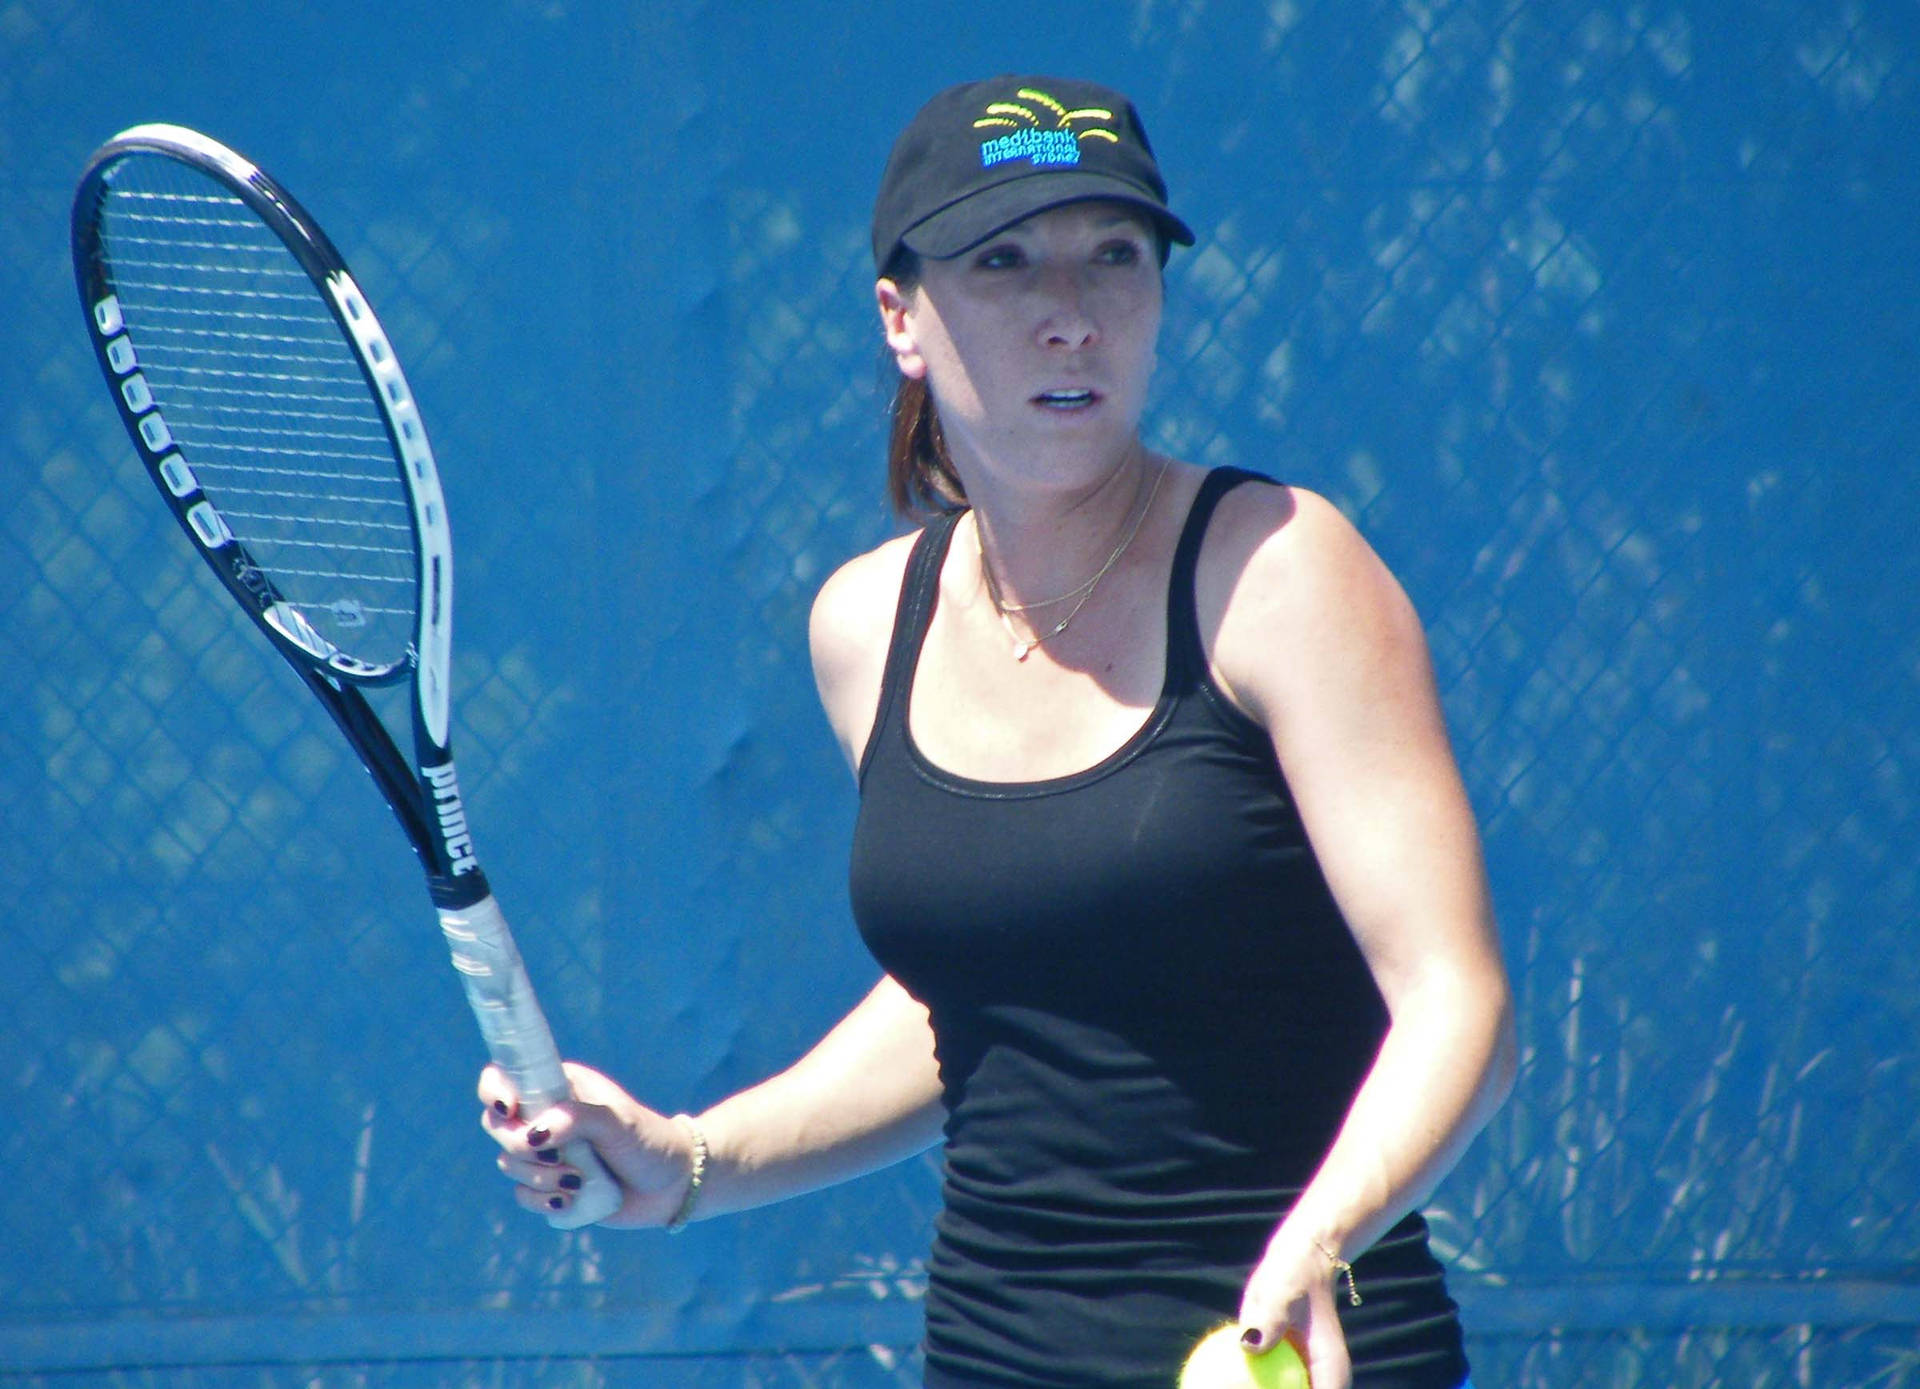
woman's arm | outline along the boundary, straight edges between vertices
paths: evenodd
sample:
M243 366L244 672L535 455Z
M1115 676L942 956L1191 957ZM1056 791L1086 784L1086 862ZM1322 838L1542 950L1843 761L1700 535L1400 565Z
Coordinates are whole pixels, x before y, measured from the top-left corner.
M885 978L795 1066L714 1106L696 1121L709 1147L695 1219L755 1207L865 1174L917 1153L938 1140L945 1117L927 1012L889 977ZM600 1072L568 1063L575 1099L538 1114L520 1116L510 1085L499 1070L489 1067L480 1085L485 1126L503 1149L499 1166L520 1185L516 1196L527 1209L545 1212L553 1200L566 1201L571 1167L545 1159L577 1136L589 1141L627 1192L621 1209L607 1225L656 1227L671 1220L686 1201L693 1165L691 1130L642 1104Z
M1360 536L1326 500L1297 489L1245 487L1230 494L1205 548L1199 597L1217 680L1269 732L1323 871L1390 1011L1388 1035L1323 1164L1273 1238L1246 1291L1241 1320L1268 1344L1291 1325L1307 1339L1316 1389L1338 1389L1347 1382L1346 1353L1330 1303L1333 1259L1352 1259L1430 1194L1511 1089L1516 1061L1509 986L1495 931L1477 829L1451 750L1420 623L1403 591Z
M946 1115L927 1010L890 977L884 977L871 993L793 1068L708 1110L699 1120L712 1150L700 1213L719 1214L754 1207L863 1175L917 1154L939 1141Z

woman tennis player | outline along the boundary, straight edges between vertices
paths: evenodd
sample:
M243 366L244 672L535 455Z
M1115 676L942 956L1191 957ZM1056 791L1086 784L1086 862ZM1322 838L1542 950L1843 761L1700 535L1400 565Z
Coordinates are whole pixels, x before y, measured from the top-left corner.
M627 1188L615 1225L673 1227L850 1178L944 1142L943 1204L929 1264L925 1358L928 1386L1169 1386L1202 1333L1232 1319L1255 1351L1291 1335L1304 1347L1315 1389L1458 1389L1468 1374L1458 1319L1417 1209L1511 1087L1516 1046L1475 823L1450 750L1419 621L1396 581L1337 509L1313 493L1235 471L1207 471L1145 448L1139 428L1162 319L1162 262L1193 235L1172 210L1140 120L1124 95L1080 81L1010 76L943 91L905 129L886 167L872 220L879 321L900 375L889 469L894 502L923 525L840 568L818 594L810 636L821 699L861 788L851 876L854 917L885 974L875 989L796 1066L693 1117L655 1114L597 1072L573 1066L575 1103L524 1116L498 1071L482 1076L485 1121L529 1210L563 1206L577 1179L554 1150L584 1136Z

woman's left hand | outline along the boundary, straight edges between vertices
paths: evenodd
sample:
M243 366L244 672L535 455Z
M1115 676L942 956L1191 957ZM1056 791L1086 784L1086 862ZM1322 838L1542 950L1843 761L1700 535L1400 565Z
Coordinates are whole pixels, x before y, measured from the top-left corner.
M1241 1302L1239 1322L1247 1350L1256 1353L1272 1349L1284 1337L1291 1336L1303 1350L1312 1389L1351 1389L1351 1365L1344 1332L1338 1316L1327 1257L1309 1240L1304 1240L1284 1229L1277 1231L1250 1277ZM1257 1333L1258 1345L1250 1338Z

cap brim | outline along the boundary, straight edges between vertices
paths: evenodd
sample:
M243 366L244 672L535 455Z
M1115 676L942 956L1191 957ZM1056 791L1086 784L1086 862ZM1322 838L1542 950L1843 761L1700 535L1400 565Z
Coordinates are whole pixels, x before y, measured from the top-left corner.
M1094 200L1111 200L1137 208L1157 224L1170 242L1192 246L1195 236L1183 221L1130 183L1094 172L1044 171L986 188L925 218L902 233L901 242L919 255L940 260L960 255L1008 227L1038 213L1071 203Z

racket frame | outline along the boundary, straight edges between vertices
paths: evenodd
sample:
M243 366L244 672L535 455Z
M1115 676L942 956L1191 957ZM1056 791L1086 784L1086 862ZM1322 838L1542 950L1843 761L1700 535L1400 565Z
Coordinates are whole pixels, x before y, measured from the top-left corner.
M176 519L223 586L300 675L355 747L421 860L436 905L467 908L490 892L468 834L450 750L452 554L444 497L428 435L397 355L337 249L297 200L258 166L201 133L174 125L146 124L125 130L97 150L84 169L74 203L71 235L77 286L92 329L89 336L124 425ZM304 620L234 533L200 485L139 368L138 352L120 315L99 236L98 207L114 165L140 153L165 156L208 175L249 206L281 240L316 287L359 366L387 434L412 517L417 619L412 646L405 661L371 665L338 650ZM409 678L417 772L408 768L380 720L356 687L395 685Z
M96 151L83 171L73 206L71 240L77 286L91 329L89 337L123 423L172 513L221 583L311 690L356 751L419 856L452 959L494 1061L512 1077L526 1115L571 1097L555 1045L510 931L474 854L450 748L452 573L451 539L437 466L412 391L378 318L324 231L287 190L247 159L199 132L173 125L147 124L124 130ZM277 588L203 491L139 368L138 352L119 310L101 244L98 213L114 165L142 154L168 157L213 178L253 210L279 238L315 285L354 355L383 422L412 516L417 603L414 637L403 660L370 664L342 652L311 626ZM561 1154L585 1179L565 1209L547 1213L549 1224L567 1230L598 1221L620 1208L622 1190L585 1140L574 1140ZM416 764L410 767L362 690L409 680Z

